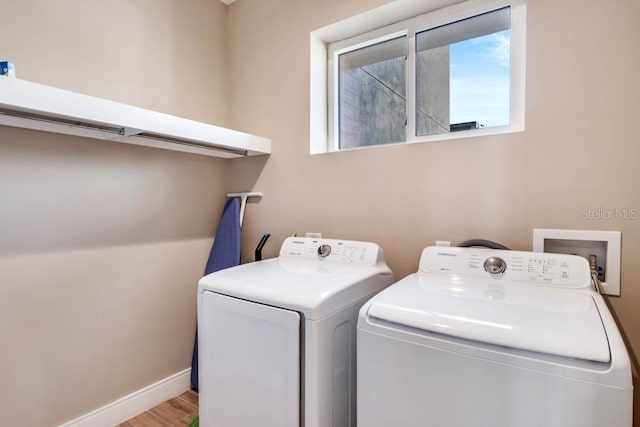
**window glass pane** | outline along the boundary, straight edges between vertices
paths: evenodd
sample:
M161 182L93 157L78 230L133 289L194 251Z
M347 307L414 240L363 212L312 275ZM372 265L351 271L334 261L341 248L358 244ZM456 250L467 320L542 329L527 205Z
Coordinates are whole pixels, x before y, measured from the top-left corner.
M425 31L416 34L416 136L422 136L487 127L509 125L510 98L509 94L510 82L510 10L508 7Z
M339 55L339 145L341 149L406 141L406 63L407 43L406 36L397 38Z

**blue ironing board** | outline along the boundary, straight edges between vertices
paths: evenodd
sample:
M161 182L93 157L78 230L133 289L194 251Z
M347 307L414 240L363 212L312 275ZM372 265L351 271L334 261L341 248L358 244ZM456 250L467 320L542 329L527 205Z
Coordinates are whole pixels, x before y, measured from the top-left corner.
M240 204L236 198L232 198L226 202L218 227L215 238L205 269L205 275L240 264L240 242L241 238L240 215ZM192 389L198 390L198 337L196 328L196 335L192 359L191 382Z

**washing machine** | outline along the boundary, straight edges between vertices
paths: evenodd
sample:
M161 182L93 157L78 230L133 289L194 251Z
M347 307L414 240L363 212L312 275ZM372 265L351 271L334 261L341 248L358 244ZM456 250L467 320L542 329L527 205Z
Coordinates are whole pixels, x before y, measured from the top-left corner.
M385 263L382 249L375 243L324 239L289 238L284 241L277 258L246 264L212 273L201 279L198 287L199 405L201 425L208 427L329 427L356 426L356 329L358 310L369 298L393 282L391 271Z
M379 293L363 306L359 314L357 338L358 425L362 427L417 426L453 427L629 427L632 422L632 384L629 358L620 334L605 302L592 284L588 263L584 258L569 255L469 248L427 247L422 254L418 272L410 275Z

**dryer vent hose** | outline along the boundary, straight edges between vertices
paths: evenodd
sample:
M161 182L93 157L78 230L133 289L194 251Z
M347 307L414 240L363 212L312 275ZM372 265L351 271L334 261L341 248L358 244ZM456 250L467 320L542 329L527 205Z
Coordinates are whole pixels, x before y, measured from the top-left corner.
M470 247L479 246L494 249L509 250L511 249L499 243L488 240L480 239L472 239L463 242L457 245L459 247Z

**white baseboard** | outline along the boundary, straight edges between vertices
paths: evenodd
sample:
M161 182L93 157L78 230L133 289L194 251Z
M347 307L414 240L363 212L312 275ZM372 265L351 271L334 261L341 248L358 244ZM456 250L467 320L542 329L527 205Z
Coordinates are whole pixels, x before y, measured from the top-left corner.
M61 425L60 427L111 427L121 423L169 399L190 389L190 379L191 369L186 369L132 393L82 416Z

